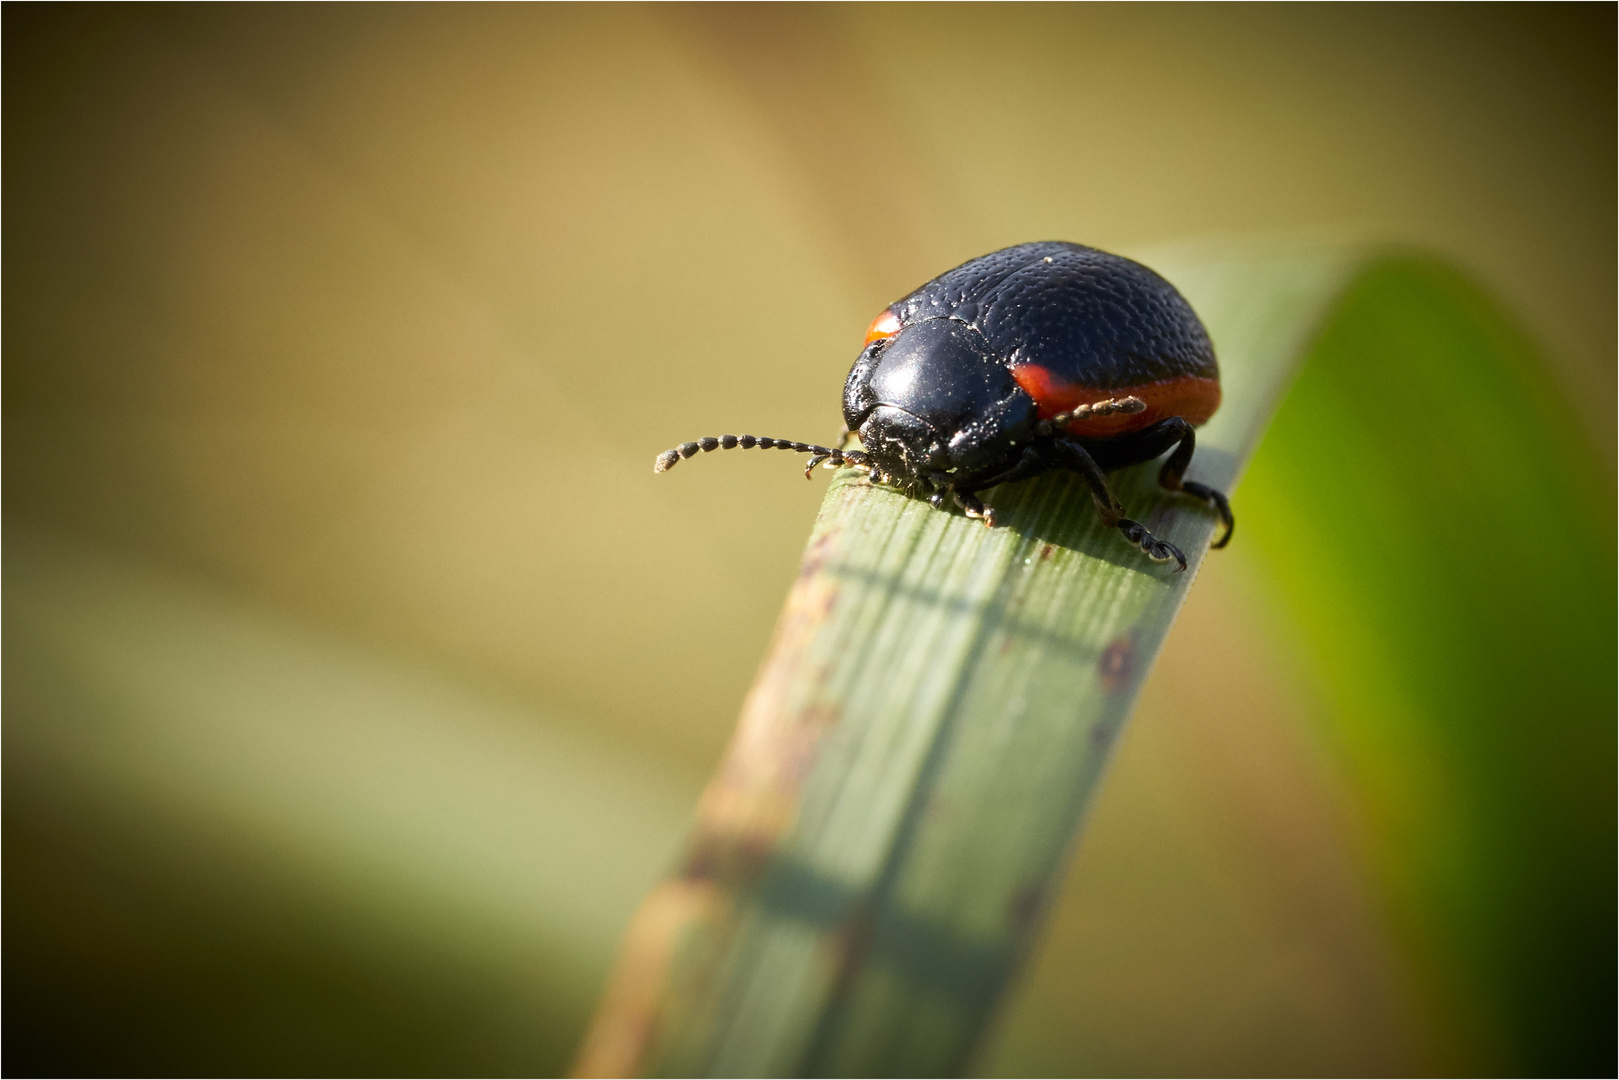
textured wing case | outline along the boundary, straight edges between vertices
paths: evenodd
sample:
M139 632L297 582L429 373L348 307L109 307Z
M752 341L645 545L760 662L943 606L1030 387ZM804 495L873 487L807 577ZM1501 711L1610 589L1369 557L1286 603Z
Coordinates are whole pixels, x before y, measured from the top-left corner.
M1019 245L973 260L930 282L891 307L904 325L936 317L956 318L976 327L1046 415L1126 391L1146 399L1147 413L1081 422L1072 427L1075 434L1101 437L1139 428L1169 415L1183 415L1195 425L1204 422L1219 405L1218 368L1211 343L1199 319L1173 286L1148 268L1126 258L1076 244L1050 241Z
M958 318L979 328L998 355L1011 365L1037 364L1064 381L1105 389L1123 388L1183 376L1218 379L1218 369L1211 343L1194 312L1173 286L1148 268L1123 257L1065 242L1037 242L1004 249L951 270L892 306L904 324L940 316Z

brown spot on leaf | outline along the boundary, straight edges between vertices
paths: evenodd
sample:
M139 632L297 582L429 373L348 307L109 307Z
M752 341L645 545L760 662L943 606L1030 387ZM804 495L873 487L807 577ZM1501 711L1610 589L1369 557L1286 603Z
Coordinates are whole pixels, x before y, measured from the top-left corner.
M812 578L818 574L823 566L831 549L841 530L832 528L814 539L803 556L798 575L799 579Z
M1135 662L1132 642L1128 636L1121 636L1108 645L1103 651L1098 662L1099 675L1107 693L1115 693L1125 688L1129 683L1134 672Z
M1040 553L1039 558L1041 562L1047 561L1051 558L1055 551L1055 545L1049 543L1044 545Z
M1043 890L1037 885L1028 885L1019 891L1011 900L1008 906L1008 919L1017 930L1028 930L1034 923L1042 908Z
M868 960L876 925L875 914L868 896L854 904L841 924L832 931L829 940L834 951L835 974L832 995L835 1000L848 992Z
M772 838L749 835L729 835L702 830L690 841L676 876L692 882L713 882L732 888L739 888L757 879L774 853Z

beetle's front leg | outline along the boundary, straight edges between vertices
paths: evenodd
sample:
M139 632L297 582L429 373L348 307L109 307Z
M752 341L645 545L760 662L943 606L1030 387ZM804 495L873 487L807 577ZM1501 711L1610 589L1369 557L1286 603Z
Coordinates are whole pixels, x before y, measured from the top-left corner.
M926 480L935 488L928 498L929 503L937 509L943 509L947 493L961 508L967 517L981 520L992 529L996 523L996 516L993 507L987 506L972 493L958 489L949 474L935 470L927 475Z
M954 501L960 506L967 517L982 520L987 527L994 528L996 524L996 513L993 507L987 506L973 494L950 487L949 492Z
M1048 470L1049 464L1034 446L1025 446L1016 463L1004 471L974 483L971 491L956 489L957 479L942 471L934 470L928 474L927 481L935 489L927 500L937 509L944 509L946 494L950 495L969 517L980 518L993 528L997 520L994 510L975 498L973 492L1034 477Z

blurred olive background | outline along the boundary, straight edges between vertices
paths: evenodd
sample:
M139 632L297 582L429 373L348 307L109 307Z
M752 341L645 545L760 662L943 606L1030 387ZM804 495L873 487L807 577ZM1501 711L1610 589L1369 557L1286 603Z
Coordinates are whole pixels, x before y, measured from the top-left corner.
M629 912L677 849L690 805L723 747L821 496L779 455L734 455L654 481L651 456L684 438L735 430L819 441L837 434L840 384L870 318L891 300L965 258L1025 239L1066 238L1130 253L1182 237L1296 235L1403 240L1442 254L1507 302L1545 357L1540 379L1598 474L1584 511L1612 523L1615 428L1614 8L1593 6L37 6L4 10L5 1066L12 1073L547 1073L565 1069ZM1446 1012L1379 884L1376 815L1322 729L1328 712L1287 595L1298 575L1241 535L1203 574L1134 716L1042 948L981 1068L1001 1073L1379 1073L1498 1071L1516 1058Z

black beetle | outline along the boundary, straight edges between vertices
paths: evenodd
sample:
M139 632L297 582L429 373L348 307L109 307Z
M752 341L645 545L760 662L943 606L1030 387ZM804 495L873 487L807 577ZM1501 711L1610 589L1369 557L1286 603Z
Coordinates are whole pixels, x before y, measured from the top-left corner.
M1200 499L1212 507L1226 527L1215 548L1226 546L1235 524L1224 494L1183 477L1195 449L1194 427L1207 421L1221 402L1218 368L1207 332L1185 299L1165 279L1132 260L1079 245L1052 241L1017 245L974 259L936 278L887 308L873 323L843 390L844 436L836 448L785 440L726 435L688 442L657 457L655 473L699 452L740 447L778 448L811 454L805 477L820 463L867 468L870 478L922 493L939 509L948 498L993 528L996 513L975 492L1056 469L1069 469L1085 479L1102 518L1154 560L1187 566L1183 552L1125 515L1104 474L1152 459L1174 447L1158 476L1161 487ZM863 450L843 450L851 433L859 435Z

